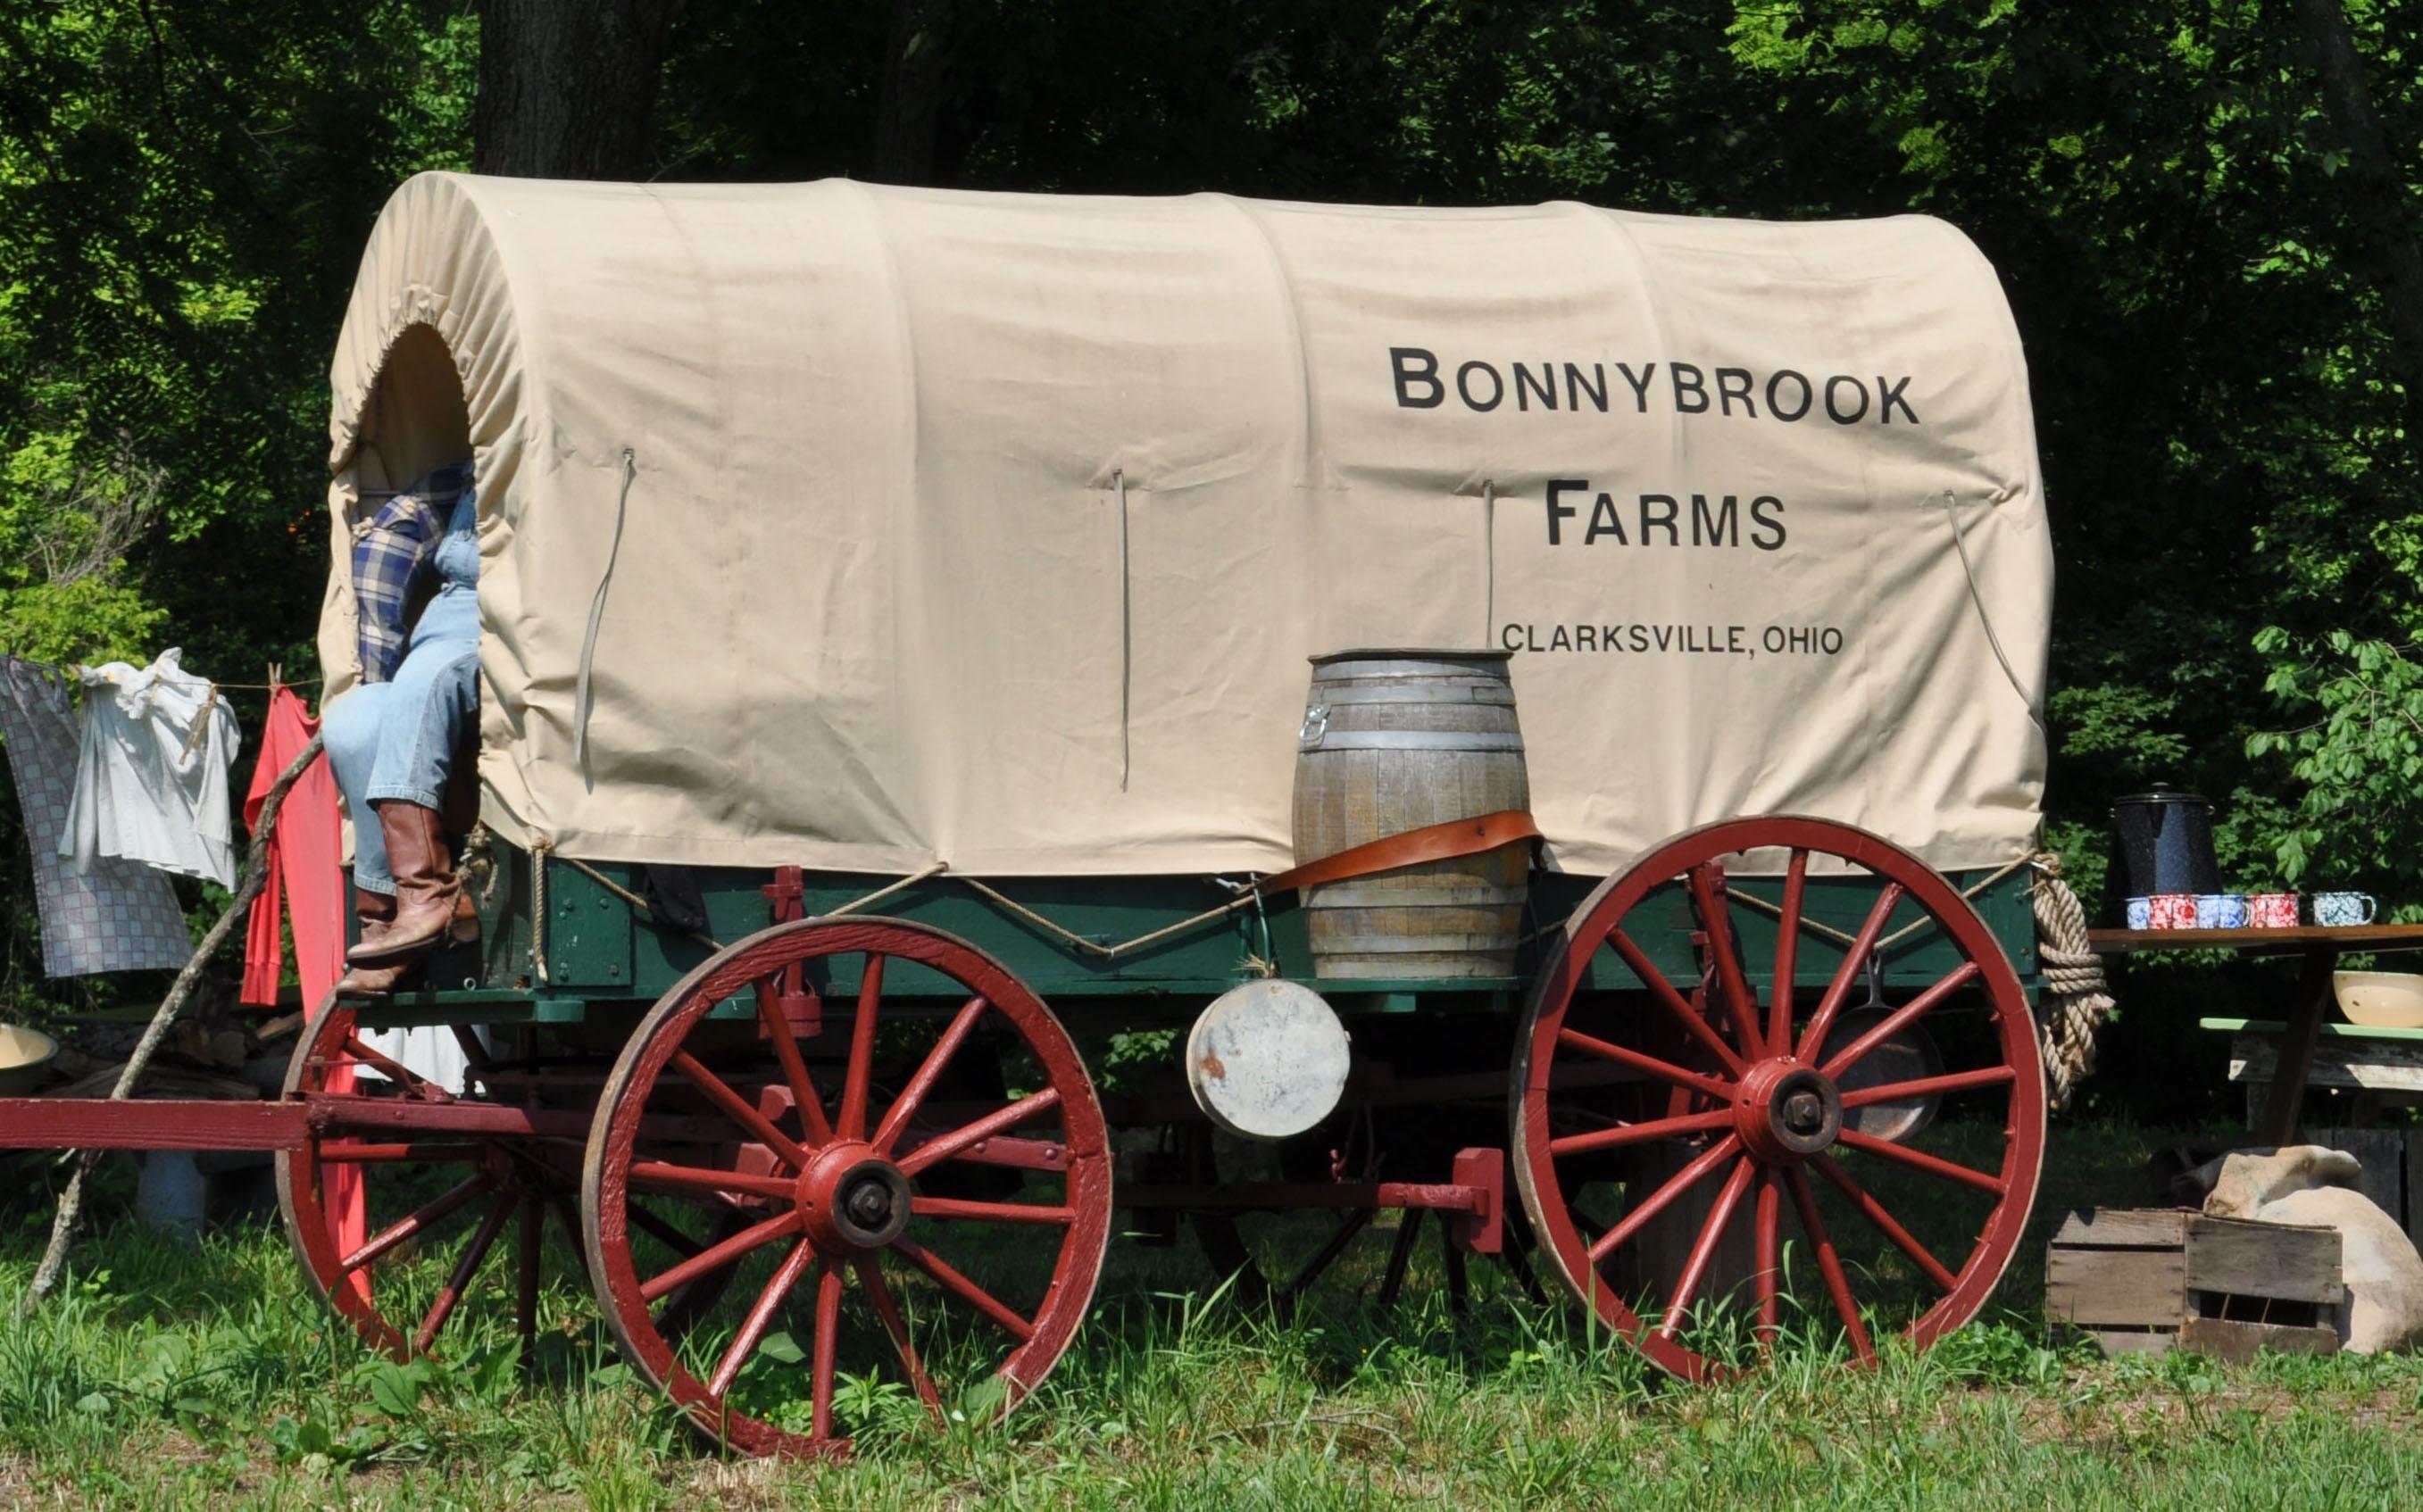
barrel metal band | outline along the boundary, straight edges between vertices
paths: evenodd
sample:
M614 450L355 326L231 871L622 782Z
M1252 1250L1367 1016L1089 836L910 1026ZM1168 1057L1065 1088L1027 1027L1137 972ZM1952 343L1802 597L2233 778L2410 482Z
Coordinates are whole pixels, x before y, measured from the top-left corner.
M1396 687L1350 685L1322 688L1318 701L1330 705L1350 704L1370 704L1433 707L1461 707L1474 704L1512 708L1516 703L1512 690L1501 682L1469 681L1444 684L1447 690L1464 694L1459 697L1412 696L1408 689Z
M1357 887L1339 883L1324 885L1306 899L1306 906L1315 908L1380 907L1521 907L1528 899L1528 888L1503 888L1477 884L1448 887L1425 887L1416 890L1385 885Z
M1307 749L1328 751L1359 750L1467 750L1521 752L1524 748L1521 734L1512 732L1388 731L1341 731L1331 729L1305 746Z

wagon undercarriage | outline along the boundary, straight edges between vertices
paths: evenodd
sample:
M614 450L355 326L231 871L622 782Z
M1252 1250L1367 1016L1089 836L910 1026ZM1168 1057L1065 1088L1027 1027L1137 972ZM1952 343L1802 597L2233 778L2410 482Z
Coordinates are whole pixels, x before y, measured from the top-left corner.
M1397 1300L1430 1233L1449 1299L1462 1305L1470 1255L1492 1257L1527 1291L1560 1284L1614 1333L1691 1379L1749 1368L1783 1334L1840 1337L1861 1362L1890 1331L1922 1347L1976 1314L2025 1225L2041 1158L2044 1107L2033 1015L2003 942L2033 970L2023 871L1955 884L1873 836L1824 820L1738 819L1676 837L1576 902L1544 874L1534 913L1571 906L1570 918L1535 924L1512 979L1313 981L1353 1036L1354 1066L1333 1112L1301 1138L1267 1145L1226 1134L1195 1105L1168 1041L1208 997L1265 971L1304 972L1300 918L1281 901L1234 909L1124 955L1105 944L1206 913L1202 883L1142 878L1088 915L1042 883L974 892L935 877L885 898L886 918L838 914L848 882L705 874L709 935L750 935L716 950L632 908L633 874L502 854L485 911L485 960L438 968L465 988L323 1005L304 1032L281 1100L261 1104L0 1102L0 1144L274 1149L289 1232L313 1286L376 1348L441 1354L465 1310L504 1308L534 1344L549 1273L577 1274L626 1359L711 1435L753 1453L833 1453L871 1391L909 1395L938 1414L1001 1415L1040 1382L1079 1331L1114 1232L1154 1246L1191 1236L1239 1301L1282 1307L1344 1286ZM440 1026L468 1063L460 1084L438 1085L372 1046L371 1030ZM998 906L990 892L1098 944L1089 952Z

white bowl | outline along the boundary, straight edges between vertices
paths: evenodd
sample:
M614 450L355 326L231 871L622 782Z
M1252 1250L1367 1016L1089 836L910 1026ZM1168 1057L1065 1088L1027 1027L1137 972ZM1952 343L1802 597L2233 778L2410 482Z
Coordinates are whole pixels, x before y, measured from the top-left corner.
M56 1052L56 1044L49 1036L32 1029L0 1023L0 1096L19 1096L30 1092L42 1077L44 1067Z
M2368 1028L2423 1029L2423 974L2394 972L2343 970L2333 973L2336 1000L2350 1022Z

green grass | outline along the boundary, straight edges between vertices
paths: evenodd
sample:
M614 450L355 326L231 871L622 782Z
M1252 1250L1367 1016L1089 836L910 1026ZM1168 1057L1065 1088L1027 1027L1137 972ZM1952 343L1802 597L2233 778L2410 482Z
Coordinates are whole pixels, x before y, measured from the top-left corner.
M2134 1167L2156 1136L2122 1126L2059 1128L2036 1227L1990 1317L1921 1358L1899 1353L1864 1374L1803 1340L1752 1381L1716 1389L1673 1386L1582 1326L1577 1308L1533 1308L1484 1272L1472 1316L1449 1316L1433 1272L1420 1269L1394 1314L1335 1298L1283 1324L1201 1296L1208 1279L1187 1252L1115 1247L1095 1315L1053 1378L1003 1429L928 1430L911 1403L870 1381L843 1391L840 1410L860 1434L857 1459L841 1467L732 1463L703 1452L610 1357L570 1284L549 1294L547 1336L533 1376L523 1376L500 1331L458 1339L452 1363L400 1368L371 1358L309 1299L278 1236L246 1229L185 1247L120 1222L86 1243L72 1284L30 1321L13 1308L42 1239L39 1203L14 1209L0 1266L0 1506L924 1507L983 1504L1097 1507L1568 1506L2378 1507L2423 1504L2423 1363L2404 1359L2267 1360L2239 1370L2190 1358L2108 1362L2051 1349L2035 1321L2044 1232L2055 1209L2081 1201L2139 1202Z

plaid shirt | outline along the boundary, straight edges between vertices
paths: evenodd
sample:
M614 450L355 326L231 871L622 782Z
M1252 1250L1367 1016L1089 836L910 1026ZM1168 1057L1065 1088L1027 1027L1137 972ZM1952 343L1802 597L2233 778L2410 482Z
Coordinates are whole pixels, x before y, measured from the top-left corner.
M388 681L407 646L406 613L413 592L428 571L432 556L461 495L472 487L472 467L467 463L435 470L388 500L356 535L352 562L362 678L366 684Z

